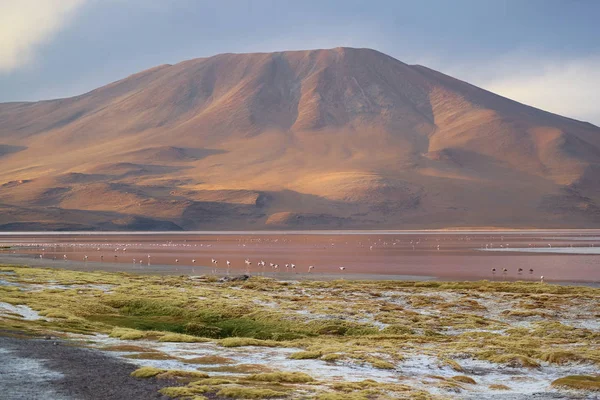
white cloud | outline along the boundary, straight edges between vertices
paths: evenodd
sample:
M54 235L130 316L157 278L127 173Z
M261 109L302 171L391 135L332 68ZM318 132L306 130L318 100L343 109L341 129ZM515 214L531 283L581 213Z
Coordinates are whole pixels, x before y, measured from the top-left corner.
M485 60L468 60L463 63L443 62L433 59L426 60L424 64L495 93L534 107L565 116L586 121L600 126L600 59L599 55L565 58L523 52L519 52Z
M0 73L12 71L33 61L35 57L35 50L67 24L73 15L75 10L84 4L85 0L0 0Z
M600 125L600 56L587 58L559 61L548 60L536 70L522 71L516 70L503 76L482 83L484 88L509 98L555 113L591 122Z

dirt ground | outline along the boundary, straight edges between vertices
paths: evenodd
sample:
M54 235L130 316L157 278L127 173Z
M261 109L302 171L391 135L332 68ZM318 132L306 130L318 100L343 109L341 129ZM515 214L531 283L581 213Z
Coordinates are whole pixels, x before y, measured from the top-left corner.
M95 350L76 346L67 341L54 338L41 338L17 335L10 332L0 332L0 397L5 400L127 400L166 400L170 398L157 393L161 387L177 385L173 381L150 379L139 379L129 376L138 367ZM211 399L217 399L217 397L206 395Z

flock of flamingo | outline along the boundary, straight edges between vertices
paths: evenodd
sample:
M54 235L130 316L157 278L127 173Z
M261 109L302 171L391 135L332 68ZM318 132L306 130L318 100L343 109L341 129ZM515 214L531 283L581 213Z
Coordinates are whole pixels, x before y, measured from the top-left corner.
M244 259L243 263L223 257L221 261L215 257L215 250L211 249L214 244L190 243L183 239L183 243L171 241L146 243L84 242L80 243L39 243L13 243L15 248L27 248L31 251L42 251L38 258L50 258L56 260L62 250L68 252L62 255L62 259L76 261L77 253L83 253L76 248L95 250L102 253L90 258L87 253L82 255L84 262L97 261L103 262L110 259L114 262L126 262L128 247L135 257L129 258L133 264L141 268L151 265L152 254L140 255L144 248L152 247L182 249L204 247L203 253L213 253L209 264L207 259L194 257L199 255L196 250L190 249L192 254L185 256L183 252L169 261L167 256L161 254L165 250L157 250L159 255L158 264L170 264L190 266L202 265L210 265L212 274L230 274L235 265L236 270L243 270L246 274L255 273L259 275L284 273L289 274L314 273L316 268L314 264L300 266L296 263L289 262L282 264L266 261L257 257L252 262L249 257ZM360 240L353 244L370 252L399 246L405 250L436 251L444 250L448 252L458 251L456 245L442 248L444 240L463 241L463 248L478 249L509 249L509 243L505 243L503 236L489 237L478 237L479 245L466 243L473 239L466 235L461 237L448 238L443 236L435 237L424 236L416 239L402 238L385 238ZM291 244L293 240L285 236L281 238L251 238L237 239L239 247L246 248L242 251L246 252L254 246L268 247ZM352 246L347 237L345 242L330 240L330 243L317 242L312 244L305 239L306 244L318 249L326 249L341 245ZM504 278L510 277L508 268L491 268L491 278L495 280L497 276ZM514 268L517 277L528 276L533 279L534 268L529 268L527 272L522 268ZM551 243L529 243L528 247L553 247ZM336 269L343 274L349 269L345 266L337 266ZM332 270L329 261L324 270ZM220 239L213 239L215 246ZM69 256L70 247L75 251ZM544 282L543 274L538 280ZM106 254L115 250L113 255ZM510 246L510 250L518 248ZM221 249L219 256L223 256ZM195 274L195 267L191 270ZM224 268L218 267L224 264Z

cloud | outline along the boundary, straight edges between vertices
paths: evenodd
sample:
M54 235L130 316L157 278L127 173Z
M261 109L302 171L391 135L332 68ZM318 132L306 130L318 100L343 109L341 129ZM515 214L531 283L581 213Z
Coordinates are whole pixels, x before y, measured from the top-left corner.
M86 0L0 0L0 72L9 72L32 62L35 58L35 53L39 46L46 42L70 21L76 10L84 4Z
M430 65L434 65L443 72L503 96L534 107L565 116L590 122L600 126L600 90L600 54L580 57L568 57L548 56L518 52L486 60L472 60L460 64L429 59Z
M483 83L483 87L500 95L555 113L591 122L600 125L600 90L600 56L587 58L562 61L548 60L536 70L522 71L517 70Z

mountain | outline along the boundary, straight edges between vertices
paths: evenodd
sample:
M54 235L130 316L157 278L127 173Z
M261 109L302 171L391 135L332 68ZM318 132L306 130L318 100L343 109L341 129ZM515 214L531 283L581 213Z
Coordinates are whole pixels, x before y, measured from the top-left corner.
M272 229L502 227L600 227L600 128L521 104L422 66L408 65L372 49L338 49L247 54L224 54L155 67L77 97L28 103L2 103L0 111L0 230L41 229Z

